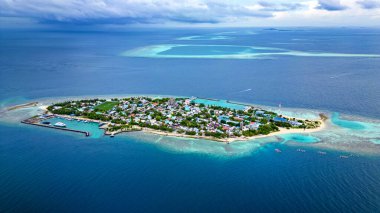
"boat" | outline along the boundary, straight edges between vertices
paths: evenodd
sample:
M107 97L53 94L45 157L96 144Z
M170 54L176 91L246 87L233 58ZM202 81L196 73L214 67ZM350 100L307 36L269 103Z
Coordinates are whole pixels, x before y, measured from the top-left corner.
M66 127L66 124L61 122L58 122L54 124L54 126L59 127Z
M297 149L297 152L306 152L306 150L302 149Z
M346 155L345 155L340 155L340 158L345 158L346 159L350 157Z
M281 150L276 148L275 151L275 152L279 153L283 152Z
M41 123L47 125L51 124L49 121L44 121Z
M325 155L328 153L322 151L318 151L318 154Z

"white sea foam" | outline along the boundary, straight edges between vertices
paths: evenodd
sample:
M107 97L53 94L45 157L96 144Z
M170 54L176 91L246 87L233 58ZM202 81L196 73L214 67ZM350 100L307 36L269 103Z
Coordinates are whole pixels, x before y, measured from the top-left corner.
M237 93L239 93L248 92L252 90L253 89L244 89L246 90L242 90Z

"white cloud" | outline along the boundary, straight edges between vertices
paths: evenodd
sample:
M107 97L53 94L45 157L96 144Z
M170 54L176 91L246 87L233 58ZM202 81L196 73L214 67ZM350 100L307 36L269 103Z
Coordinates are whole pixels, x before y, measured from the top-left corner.
M343 5L340 0L318 0L319 4L316 8L330 11L338 11L347 9L347 6Z
M228 1L222 0L0 0L0 17L23 17L35 20L41 23L108 24L158 24L163 25L174 24L178 25L197 24L202 24L226 26L329 26L376 26L380 14L377 4L380 0L256 0L232 0Z
M364 9L375 9L380 8L380 0L361 0L356 2Z
M290 26L326 26L330 27L339 26L357 26L380 27L380 10L371 10L363 9L357 4L356 0L344 0L344 6L348 8L344 10L336 10L332 11L319 9L320 2L316 0L311 0L303 3L307 5L305 10L295 11L291 13L285 12L276 12L275 15L276 22L271 22L268 24L272 24L276 23L280 26L285 25L289 26L291 22Z
M39 0L17 1L9 0L0 0L0 5L3 15L23 16L34 17L41 20L66 22L75 21L83 22L102 21L107 22L108 20L112 22L139 22L143 23L150 22L173 21L195 23L199 22L212 23L218 23L231 17L268 17L273 16L268 12L251 10L240 4L226 3L221 1L203 0L183 0L179 1L171 0L81 0L51 0L49 1Z

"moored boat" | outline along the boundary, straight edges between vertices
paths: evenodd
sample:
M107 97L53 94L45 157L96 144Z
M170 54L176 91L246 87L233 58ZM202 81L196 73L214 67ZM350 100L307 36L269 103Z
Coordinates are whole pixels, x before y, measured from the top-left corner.
M54 124L54 126L59 127L66 127L66 124L62 122L58 122Z

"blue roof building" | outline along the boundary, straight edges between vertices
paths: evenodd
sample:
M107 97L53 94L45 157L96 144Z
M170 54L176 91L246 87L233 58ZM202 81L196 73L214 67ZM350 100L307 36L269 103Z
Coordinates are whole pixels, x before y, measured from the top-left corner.
M221 122L222 120L227 121L229 121L229 117L224 115L222 115L218 117L218 122Z
M289 121L289 125L290 124L293 126L299 126L303 124L297 121Z
M262 115L266 112L260 110L258 111L257 112L256 110L255 115Z
M285 118L281 117L277 117L273 118L273 121L276 122L287 122L289 121Z

